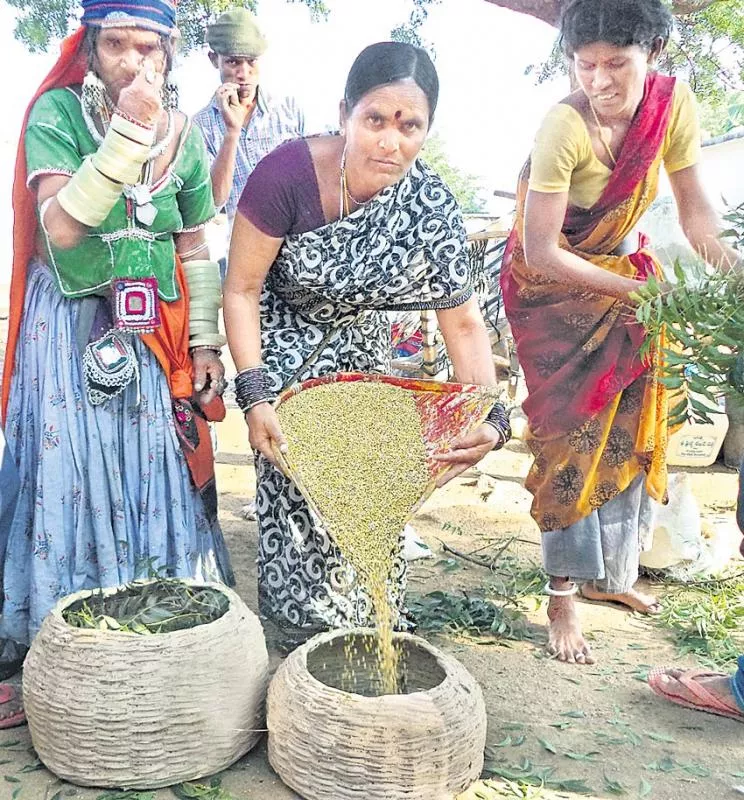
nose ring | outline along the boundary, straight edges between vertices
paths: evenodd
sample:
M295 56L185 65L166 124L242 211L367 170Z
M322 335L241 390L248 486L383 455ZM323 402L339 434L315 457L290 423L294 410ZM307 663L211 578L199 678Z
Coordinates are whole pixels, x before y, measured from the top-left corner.
M384 140L380 140L378 143L378 146L382 149L384 149L386 145L385 144Z
M122 59L120 62L119 66L123 69L127 67L127 65L126 61Z

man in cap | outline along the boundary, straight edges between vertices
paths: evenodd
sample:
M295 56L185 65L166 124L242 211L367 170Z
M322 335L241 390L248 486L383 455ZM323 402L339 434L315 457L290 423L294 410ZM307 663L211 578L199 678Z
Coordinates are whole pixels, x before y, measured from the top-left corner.
M224 208L231 228L239 199L249 174L261 159L282 142L304 135L304 115L292 97L274 98L259 85L259 61L267 45L254 16L246 8L236 7L225 12L206 30L210 61L220 72L221 85L207 106L195 115L194 123L200 128L212 161L211 174L215 204L218 209Z

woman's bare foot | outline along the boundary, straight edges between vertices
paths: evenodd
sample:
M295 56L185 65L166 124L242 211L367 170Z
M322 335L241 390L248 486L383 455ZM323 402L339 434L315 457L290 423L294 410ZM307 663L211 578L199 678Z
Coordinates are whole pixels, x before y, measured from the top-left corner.
M659 613L661 609L660 604L655 597L641 593L632 588L628 592L612 594L603 592L599 590L591 583L584 583L581 587L580 592L581 596L588 600L602 602L616 602L625 605L631 609L647 615L655 615Z
M589 646L582 634L573 596L560 597L551 595L547 612L549 620L548 631L549 639L547 647L547 652L558 660L571 663L591 664L595 663Z

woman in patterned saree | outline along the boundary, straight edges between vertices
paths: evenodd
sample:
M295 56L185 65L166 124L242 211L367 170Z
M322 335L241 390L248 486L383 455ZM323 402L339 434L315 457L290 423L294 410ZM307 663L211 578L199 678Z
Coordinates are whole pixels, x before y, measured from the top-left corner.
M635 321L630 295L650 274L661 275L659 263L640 240L637 247L628 245L627 237L655 196L662 161L669 176L685 235L695 250L712 264L731 264L736 256L720 242L717 216L705 197L698 177L699 131L694 99L688 86L650 70L670 35L672 17L662 0L577 0L566 8L561 24L564 49L573 62L579 89L549 111L536 137L531 157L520 178L517 219L505 253L502 284L506 312L514 333L529 392L524 408L529 422L530 446L535 457L526 485L534 496L532 514L543 532L543 558L549 581L549 651L561 660L592 664L590 649L582 635L574 605L575 581L583 582L582 594L589 599L617 601L646 614L658 611L657 602L635 591L641 539L653 519L649 497L662 502L666 495L667 391L656 379L653 365L640 359L639 350L646 334Z
M239 403L246 413L251 445L258 451L259 603L262 614L301 636L314 629L369 624L371 606L350 568L305 504L298 490L276 467L271 447L285 443L270 401L284 387L304 379L338 371L389 372L391 341L386 309L435 309L459 381L493 386L495 377L487 333L471 288L464 228L456 201L440 179L416 159L431 124L438 96L438 78L426 51L406 44L381 42L364 49L351 68L341 106L341 133L297 140L284 145L265 158L249 178L241 200L232 238L225 294L225 316L229 342L239 373L236 383ZM485 424L442 458L453 465L446 477L454 477L508 438L508 425L500 405L493 412L493 425ZM390 589L402 613L406 562L399 556Z
M82 27L63 43L61 56L30 104L19 148L14 189L14 259L9 336L3 385L3 409L8 447L21 479L16 511L0 531L3 600L0 636L27 645L58 598L84 588L122 584L154 568L163 574L232 581L229 561L217 519L211 444L205 415L220 416L223 382L217 316L220 299L218 265L207 261L203 226L214 214L208 163L200 135L180 112L165 103L164 81L171 64L176 8L167 0L83 0Z

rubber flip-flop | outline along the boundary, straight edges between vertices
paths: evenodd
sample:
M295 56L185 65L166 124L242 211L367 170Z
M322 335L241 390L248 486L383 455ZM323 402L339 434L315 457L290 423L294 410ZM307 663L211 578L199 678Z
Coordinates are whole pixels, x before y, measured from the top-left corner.
M684 707L744 722L744 712L732 705L697 682L696 678L718 676L720 673L713 673L703 670L694 670L684 671L678 676L671 675L669 667L653 669L648 676L648 682L651 689L658 695L666 700ZM681 694L680 689L686 693Z
M0 684L0 729L12 728L23 724L27 721L25 715L22 705L22 701L20 693L15 687L9 684ZM6 705L10 713L2 713L6 711Z

